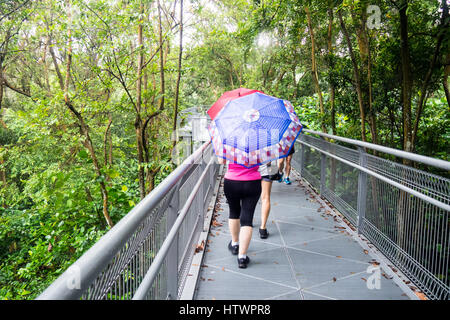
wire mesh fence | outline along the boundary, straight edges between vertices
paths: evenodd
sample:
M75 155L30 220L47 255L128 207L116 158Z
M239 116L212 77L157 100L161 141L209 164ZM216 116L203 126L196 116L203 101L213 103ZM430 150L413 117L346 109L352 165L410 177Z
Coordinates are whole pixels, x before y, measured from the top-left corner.
M354 227L369 240L430 299L449 299L450 282L449 273L449 231L450 180L439 176L369 154L359 146L349 147L330 142L304 133L297 142L299 151L294 154L293 165L309 183L339 211L343 214Z
M40 299L75 299L98 300L128 300L136 297L153 264L159 259L158 267L142 298L149 299L177 299L182 291L187 273L199 235L202 230L205 212L217 178L219 165L211 160L213 150L209 143L205 143L113 228L104 236L37 298ZM168 239L169 234L176 223L177 227L172 239ZM162 253L162 247L170 243L168 250ZM179 214L184 209L183 219L179 220Z

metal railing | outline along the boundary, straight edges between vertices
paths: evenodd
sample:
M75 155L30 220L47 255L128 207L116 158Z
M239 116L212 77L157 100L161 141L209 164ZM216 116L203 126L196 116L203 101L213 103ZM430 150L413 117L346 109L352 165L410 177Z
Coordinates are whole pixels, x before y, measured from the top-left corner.
M37 299L88 299L92 300L111 299L177 299L181 293L200 233L203 229L204 217L217 180L219 165L214 160L212 147L208 141L191 155L94 245L40 295Z
M300 136L296 143L298 146L293 158L293 167L325 198L365 237L421 290L429 299L449 299L450 285L449 271L450 229L450 180L446 178L378 157L367 153L365 148L450 171L450 162L431 158L356 140L326 134L309 130L302 130L307 133ZM351 146L351 148L326 141L325 137Z

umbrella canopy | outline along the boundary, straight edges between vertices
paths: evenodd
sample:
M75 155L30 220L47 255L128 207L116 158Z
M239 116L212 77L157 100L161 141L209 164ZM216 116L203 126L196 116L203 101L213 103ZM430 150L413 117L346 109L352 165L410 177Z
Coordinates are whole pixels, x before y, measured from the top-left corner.
M234 99L238 98L257 92L262 92L257 90L244 88L239 88L230 91L224 92L221 96L211 107L207 112L211 119L214 119L219 111L230 101Z
M215 153L219 157L249 168L280 158L287 156L302 128L301 124L290 102L285 100L267 95L260 92L256 92L230 101L222 108L208 127Z

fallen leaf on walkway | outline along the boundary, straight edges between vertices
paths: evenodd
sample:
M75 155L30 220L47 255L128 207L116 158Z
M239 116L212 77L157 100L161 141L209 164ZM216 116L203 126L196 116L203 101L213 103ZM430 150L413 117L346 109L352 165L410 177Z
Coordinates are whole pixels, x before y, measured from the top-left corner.
M202 240L201 244L196 246L195 251L195 253L197 253L204 250L204 240Z
M392 276L388 276L387 274L383 273L382 272L382 276L389 280L393 278Z
M368 254L368 251L366 250L363 251L365 252L363 253Z
M335 256L338 258L342 258L342 256Z
M363 278L360 278L363 280L367 282L367 279Z
M226 268L222 267L222 271L225 271L225 269Z
M336 282L337 279L334 277L333 278L333 282Z
M214 279L208 278L208 281L214 281Z
M223 224L218 222L215 220L214 221L213 219L212 224L214 227L220 226L223 226Z
M428 298L422 293L424 292L417 291L413 293L417 294L415 295L418 296L420 300L428 300Z

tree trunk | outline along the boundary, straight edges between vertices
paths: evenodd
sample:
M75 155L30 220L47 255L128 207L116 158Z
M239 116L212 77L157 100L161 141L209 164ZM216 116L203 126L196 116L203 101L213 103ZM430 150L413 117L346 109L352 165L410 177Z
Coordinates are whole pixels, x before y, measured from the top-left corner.
M172 136L174 137L173 142L172 149L174 149L177 142L176 132L177 128L178 102L179 104L179 92L181 77L182 58L183 48L183 0L181 0L180 3L180 31L179 36L180 34L178 63L177 78L175 96L174 111L173 122L172 131L173 129Z
M342 14L342 10L338 10L338 14L340 22L341 27L346 41L350 56L353 67L355 86L357 93L359 107L360 111L361 125L361 136L363 141L368 141L366 140L365 125L365 112L363 98L361 81L359 69L356 60L353 50L349 34L343 20Z
M60 86L61 84L64 95L64 100L65 104L78 120L81 134L85 137L84 146L88 150L92 160L97 178L101 181L99 183L101 191L103 206L103 215L109 226L113 228L113 223L110 217L108 209L108 194L105 183L102 178L100 167L89 132L89 128L85 122L81 114L74 107L69 97L69 84L71 71L72 57L72 41L71 28L69 27L68 30L68 46L66 56L66 73L64 81L61 75L57 63L56 58L53 52L53 60L55 64L55 69L57 70ZM68 16L69 24L70 26L71 20L70 9L71 3L69 0L69 11Z
M329 79L330 92L329 103L330 101L331 121L332 134L336 136L336 132L335 101L335 90L334 79L332 79L332 72L334 68L334 61L333 38L333 33L332 35L333 27L333 22L334 18L333 11L333 7L331 3L329 3L328 14L328 19L327 42L328 58L328 62L329 74L331 75ZM336 159L332 158L331 159L330 185L330 189L333 193L335 191L336 179Z
M429 67L421 87L419 94L419 99L417 105L413 131L412 132L411 145L412 152L415 148L415 144L417 136L419 123L422 111L426 103L428 92L428 88L433 72L433 70L438 60L440 55L442 42L444 41L445 34L448 27L449 10L447 5L446 0L442 0L442 7L443 11L441 19L440 31L437 38L436 44L435 51L430 61ZM445 68L444 66L444 81L446 81Z
M450 109L450 93L448 85L448 78L450 74L450 53L447 53L445 60L444 72L443 81L443 87L446 97L448 106L449 106Z
M159 45L161 49L160 52L160 77L161 95L159 109L161 112L164 108L165 96L165 84L164 63L164 57L162 47L163 49L163 37L162 30L161 11L160 0L158 0L157 3L158 7L159 27L158 29L159 33Z
M136 111L135 128L137 145L138 165L138 174L139 186L140 200L144 199L146 194L145 189L145 184L144 151L143 138L142 140L143 132L141 115L142 95L142 68L144 59L143 46L143 38L142 31L143 33L142 25L143 21L140 19L138 26L138 47L137 70L136 95ZM140 3L140 16L143 17L144 10L142 0Z
M334 63L333 56L334 56L332 30L334 17L333 14L333 8L331 5L328 10L329 21L328 25L327 40L327 45L329 60L329 72L333 71L334 67ZM332 78L329 82L330 90L330 100L331 122L332 134L336 136L336 130L335 107L335 86Z
M306 5L305 11L307 15L308 25L311 41L311 61L312 59L311 67L311 71L315 88L316 93L318 94L320 111L321 115L321 124L322 132L326 133L327 131L325 125L325 113L322 93L320 87L316 60L315 57L315 46L316 46L315 42L314 31L312 27L311 15L308 7Z
M112 117L111 113L109 113L108 118L109 118L107 126L104 135L104 140L103 138L104 146L104 167L110 166L112 163L112 152L111 147L112 149L111 143L112 145L111 136L111 132L110 128L112 124Z
M403 150L410 152L412 148L411 113L411 98L412 82L411 71L410 54L408 36L408 18L407 16L408 0L402 0L400 10L399 8L400 24L400 38L401 48L400 48L402 67L402 89L403 123ZM411 161L405 159L403 163L407 164Z

